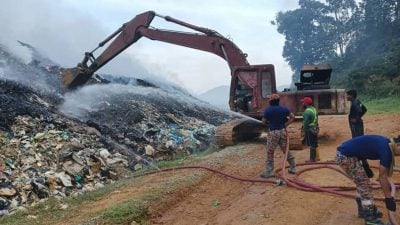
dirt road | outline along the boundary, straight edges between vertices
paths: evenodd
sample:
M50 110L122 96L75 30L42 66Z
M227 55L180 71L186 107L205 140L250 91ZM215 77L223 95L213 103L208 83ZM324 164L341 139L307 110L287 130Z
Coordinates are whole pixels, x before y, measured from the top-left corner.
M163 201L152 204L149 224L222 225L228 224L253 225L261 224L282 225L292 224L297 225L315 225L319 224L332 225L361 225L365 222L357 217L355 200L334 195L323 193L301 191L291 187L239 181L209 172L196 170L184 170L146 176L140 179L131 187L113 191L112 195L86 205L74 217L61 221L52 221L58 224L87 224L83 222L90 220L88 214L110 207L127 199L131 199L145 191L158 187L165 181L175 185L175 190L181 179L200 175L201 179L193 183L163 196ZM229 147L209 155L194 164L209 166L238 176L250 178L258 178L264 167L265 155L264 142L257 143L244 143ZM326 161L333 160L338 144L350 137L346 116L320 116L320 150L321 160ZM381 134L389 136L400 134L400 113L395 114L375 115L367 115L365 119L365 129L367 134ZM313 184L353 186L349 180L337 172L327 169L321 169L308 172L300 176L300 178ZM294 152L297 162L302 163L307 159L309 154L308 150ZM279 150L275 156L275 163L278 168L282 161L282 154ZM384 220L387 221L386 213L383 202L377 202L378 207L385 212ZM396 174L393 178L396 182L400 182L400 175ZM382 196L380 192L376 190L376 196ZM400 219L399 213L396 219Z
M318 224L345 225L364 224L363 220L357 218L356 205L354 200L328 194L300 191L290 187L265 184L258 184L242 182L217 175L211 175L207 180L195 188L189 191L165 211L154 213L150 224L205 224L209 225L216 224L262 224L285 225L289 224L306 225ZM220 168L229 173L251 178L257 177L263 171L264 153L264 144L243 144L225 149L230 152L220 162ZM320 118L321 127L320 140L320 152L322 161L333 159L338 144L351 136L347 124L346 116L327 116ZM367 134L380 134L389 135L400 134L400 114L395 115L369 116L365 117L365 129ZM340 174L327 169L320 169L303 174L301 178L312 183L324 185L353 185L347 179ZM294 152L297 162L304 162L308 156L308 150ZM280 163L283 155L279 152L275 157L275 161ZM378 206L382 209L384 208L382 202L377 202ZM399 181L399 175L394 180ZM382 195L378 191L375 195Z

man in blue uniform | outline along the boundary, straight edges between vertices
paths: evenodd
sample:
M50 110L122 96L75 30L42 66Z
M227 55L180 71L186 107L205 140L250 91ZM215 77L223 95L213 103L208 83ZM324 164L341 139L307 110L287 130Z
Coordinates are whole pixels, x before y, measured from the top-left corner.
M293 122L295 118L294 114L290 112L288 108L279 105L280 100L279 95L275 94L271 94L269 102L270 106L264 111L262 120L264 124L268 125L268 131L266 152L267 156L266 165L266 169L260 176L264 178L274 177L274 152L278 145L285 155L287 148L287 140L288 136L286 128L289 124ZM289 150L287 160L290 166L288 172L292 174L296 174L296 165L294 157Z
M364 168L359 160L380 160L379 173L379 180L385 199L386 208L392 212L396 212L396 203L394 199L391 195L389 178L393 172L393 167L395 163L395 156L400 155L400 135L396 138L391 139L378 135L365 135L363 136L356 137L341 144L337 149L336 161L353 180L355 182L357 191L361 201L361 205L359 205L359 217L363 217L365 220L365 224L374 225L381 225L385 224L378 217L382 217L382 213L378 211L373 201L372 186Z
M352 138L359 136L364 135L364 127L362 117L365 113L366 109L362 104L357 98L357 94L356 90L350 90L346 92L346 94L347 100L351 102L350 111L348 116L349 124L352 136Z

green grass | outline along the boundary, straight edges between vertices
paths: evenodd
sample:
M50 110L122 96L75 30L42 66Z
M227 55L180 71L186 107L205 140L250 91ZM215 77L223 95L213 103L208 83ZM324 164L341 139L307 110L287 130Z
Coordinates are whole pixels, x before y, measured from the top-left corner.
M196 155L200 157L205 156L211 154L215 152L217 152L221 150L221 148L216 145L212 144L209 147L209 148L204 151L197 154Z
M181 166L186 162L187 162L191 160L189 157L185 156L186 157L181 157L174 160L166 161L161 161L153 163L153 166L148 166L136 171L133 175L138 175L150 172L155 170L155 166L156 167L160 169L163 169Z
M134 179L126 179L107 185L103 188L82 195L71 197L67 197L60 201L54 198L48 198L45 202L39 203L29 208L28 211L19 211L15 214L10 216L0 217L0 224L9 225L13 224L14 225L26 225L27 222L31 225L38 225L43 224L42 220L47 220L67 218L79 211L79 205L85 203L90 202L94 202L98 200L107 195L117 188L129 185L133 182L135 182ZM61 203L60 202L64 203L68 205L68 209L66 210L61 209L57 206ZM37 216L37 219L27 218L29 216Z
M150 215L150 212L149 208L152 202L157 201L157 204L165 204L164 195L173 193L180 188L189 187L198 184L201 180L202 176L197 173L192 174L194 175L189 175L176 179L167 181L161 186L156 187L152 187L150 192L143 196L138 199L132 199L121 203L109 208L105 209L97 219L96 224L111 224L115 225L122 224L127 224L127 222L135 221L139 224L147 224L147 221Z
M157 195L148 195L140 199L129 200L109 208L105 209L101 215L98 219L103 224L125 224L128 222L135 221L141 224L145 224L147 219L149 216L149 201L155 200L161 197Z
M31 207L26 211L18 211L16 214L0 218L0 224L5 225L32 225L55 224L59 221L62 221L77 215L83 204L94 202L112 194L116 188L135 184L140 178L136 178L119 181L113 184L107 185L99 190L74 197L63 198L62 202L68 204L68 209L63 210L58 207L60 201L54 198L50 198L44 202L40 203L35 206ZM150 215L149 210L150 205L155 201L162 203L164 194L173 192L179 188L196 184L202 177L194 174L194 176L187 176L180 179L169 181L157 187L153 187L148 191L137 197L118 203L114 203L114 205L96 213L94 212L88 215L90 220L82 223L82 225L103 224L126 224L135 221L139 224L147 224L147 220Z
M367 108L368 109L367 114L369 114L374 115L372 114L389 113L400 112L400 98L392 97L383 98L377 99L371 99L367 97L369 96L361 96L360 98L363 103Z

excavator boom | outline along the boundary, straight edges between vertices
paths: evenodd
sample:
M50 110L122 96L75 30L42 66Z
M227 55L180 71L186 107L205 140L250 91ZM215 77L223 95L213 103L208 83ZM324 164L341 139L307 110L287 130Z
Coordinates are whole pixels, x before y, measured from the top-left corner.
M86 52L83 60L77 67L62 70L62 81L64 86L68 89L73 89L83 85L87 82L94 73L111 60L142 37L191 48L213 53L226 60L231 70L235 67L240 66L248 66L249 64L246 59L246 55L232 42L215 31L189 24L171 17L158 15L154 11L149 11L138 15L130 21L124 24L117 30L103 41L99 43L97 48L90 52ZM163 18L168 21L202 33L188 33L151 28L150 24L156 16ZM97 57L94 56L94 52L101 47L114 38L115 38L107 48Z
M68 69L63 69L61 73L62 81L63 86L67 89L74 89L85 84L91 77L95 72L123 51L138 40L142 36L138 36L136 32L138 28L143 26L147 27L151 23L155 16L154 12L149 11L138 15L129 22L124 24L117 30L103 41L99 43L97 48L90 52L86 52L84 58L81 63L78 64L77 67ZM95 58L93 54L98 48L102 47L114 37L116 37L109 46L104 51L99 57ZM90 62L90 65L87 64Z

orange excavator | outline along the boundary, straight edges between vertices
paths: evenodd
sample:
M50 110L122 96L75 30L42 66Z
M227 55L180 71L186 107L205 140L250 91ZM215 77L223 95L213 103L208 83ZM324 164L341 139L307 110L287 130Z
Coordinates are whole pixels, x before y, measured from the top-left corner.
M243 53L233 42L216 31L187 23L168 16L161 16L152 11L148 11L138 15L126 23L100 43L93 51L85 53L84 59L75 68L63 69L61 73L63 86L67 89L74 89L83 85L92 77L95 72L131 45L143 37L150 39L209 52L221 57L227 62L231 72L231 77L229 105L231 110L247 116L224 124L217 128L216 135L217 142L221 145L230 145L238 141L256 137L260 135L264 128L260 120L264 110L269 104L269 96L273 93L277 93L276 86L274 66L270 64L250 65L246 58L247 54ZM321 104L325 106L330 105L331 109L323 111L327 114L342 114L342 105L346 103L344 96L344 92L328 91L323 95L314 91L301 91L304 93L296 92L280 92L282 104L288 106L291 111L298 115L304 110L298 103L300 99L306 96L312 97L317 103L316 108L320 99L329 102ZM155 16L198 32L184 32L158 29L150 26ZM301 144L300 129L295 128L293 134L292 148L298 148ZM112 41L100 55L95 57L94 52L101 47ZM314 79L308 79L307 83Z

